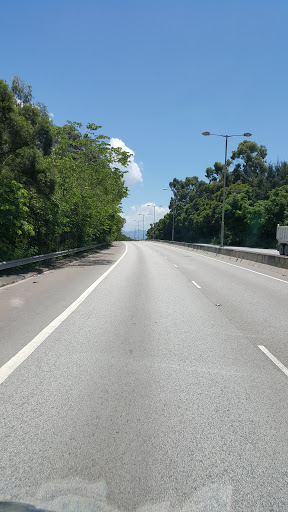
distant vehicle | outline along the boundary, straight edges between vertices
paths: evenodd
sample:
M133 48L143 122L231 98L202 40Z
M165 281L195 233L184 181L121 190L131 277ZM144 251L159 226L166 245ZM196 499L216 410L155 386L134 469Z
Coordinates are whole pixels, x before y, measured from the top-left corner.
M278 224L277 227L276 238L278 242L278 246L279 254L282 255L288 256L288 226L282 226Z

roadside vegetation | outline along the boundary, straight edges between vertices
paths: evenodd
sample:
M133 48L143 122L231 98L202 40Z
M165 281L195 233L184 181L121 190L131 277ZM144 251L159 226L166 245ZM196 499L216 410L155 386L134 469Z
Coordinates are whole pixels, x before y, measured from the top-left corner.
M225 215L225 244L229 245L259 247L267 248L276 246L276 230L277 224L288 225L288 163L284 161L275 164L267 163L267 150L265 146L259 145L252 141L244 140L232 154L227 163L227 169ZM223 191L224 163L215 162L214 166L206 169L206 177L207 181L201 180L196 176L180 180L176 178L169 184L173 195L169 206L170 212L155 225L155 239L171 240L173 209L175 214L175 241L208 243L219 244L222 211ZM147 238L153 239L154 234L152 225L147 233Z
M90 123L84 128L81 123L67 121L63 127L54 125L45 105L33 102L32 89L15 76L10 88L5 81L0 80L0 260L6 260L71 248L87 246L99 242L112 241L120 237L124 221L121 215L121 200L128 195L128 190L124 183L124 174L122 165L126 168L130 155L119 148L112 148L109 144L109 137L99 134L100 126Z

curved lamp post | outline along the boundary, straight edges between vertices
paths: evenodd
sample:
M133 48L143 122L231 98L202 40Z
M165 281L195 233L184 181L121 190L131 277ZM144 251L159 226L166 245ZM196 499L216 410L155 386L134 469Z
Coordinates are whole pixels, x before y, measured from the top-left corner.
M211 136L209 135L223 137L226 139L225 148L225 157L224 174L223 195L222 213L221 230L221 237L220 246L223 247L224 245L224 224L225 204L225 189L226 185L227 163L227 144L228 138L237 136L238 137L250 137L252 134L248 132L243 133L245 134L238 135L238 134L234 135L234 134L230 135L214 134L207 131L206 132L202 132L202 135L207 136Z
M144 239L144 219L145 215L146 215L146 216L150 214L148 213L149 214L140 214L140 213L137 215L142 215L143 217L143 241Z

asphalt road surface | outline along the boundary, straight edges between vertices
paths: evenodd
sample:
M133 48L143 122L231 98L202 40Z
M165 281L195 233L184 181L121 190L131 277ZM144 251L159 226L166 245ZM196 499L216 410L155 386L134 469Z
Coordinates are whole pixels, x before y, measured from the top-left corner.
M255 270L180 248L151 242L118 242L111 247L70 266L28 279L0 290L0 397L1 409L0 499L25 502L54 511L159 512L288 511L288 404L288 358L287 335L288 278L270 271Z

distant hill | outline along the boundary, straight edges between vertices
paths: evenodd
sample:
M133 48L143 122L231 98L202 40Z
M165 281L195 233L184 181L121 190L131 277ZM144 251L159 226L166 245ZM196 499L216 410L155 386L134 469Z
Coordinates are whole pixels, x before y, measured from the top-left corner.
M122 230L122 233L134 240L135 238L137 241L138 237L138 229L136 229L136 239L135 236L135 231L128 231ZM142 240L143 240L143 230L139 230L139 239ZM144 234L144 238L146 238L147 231L145 229Z
M117 237L116 241L129 241L133 240L133 239L122 232L121 232L119 236Z

